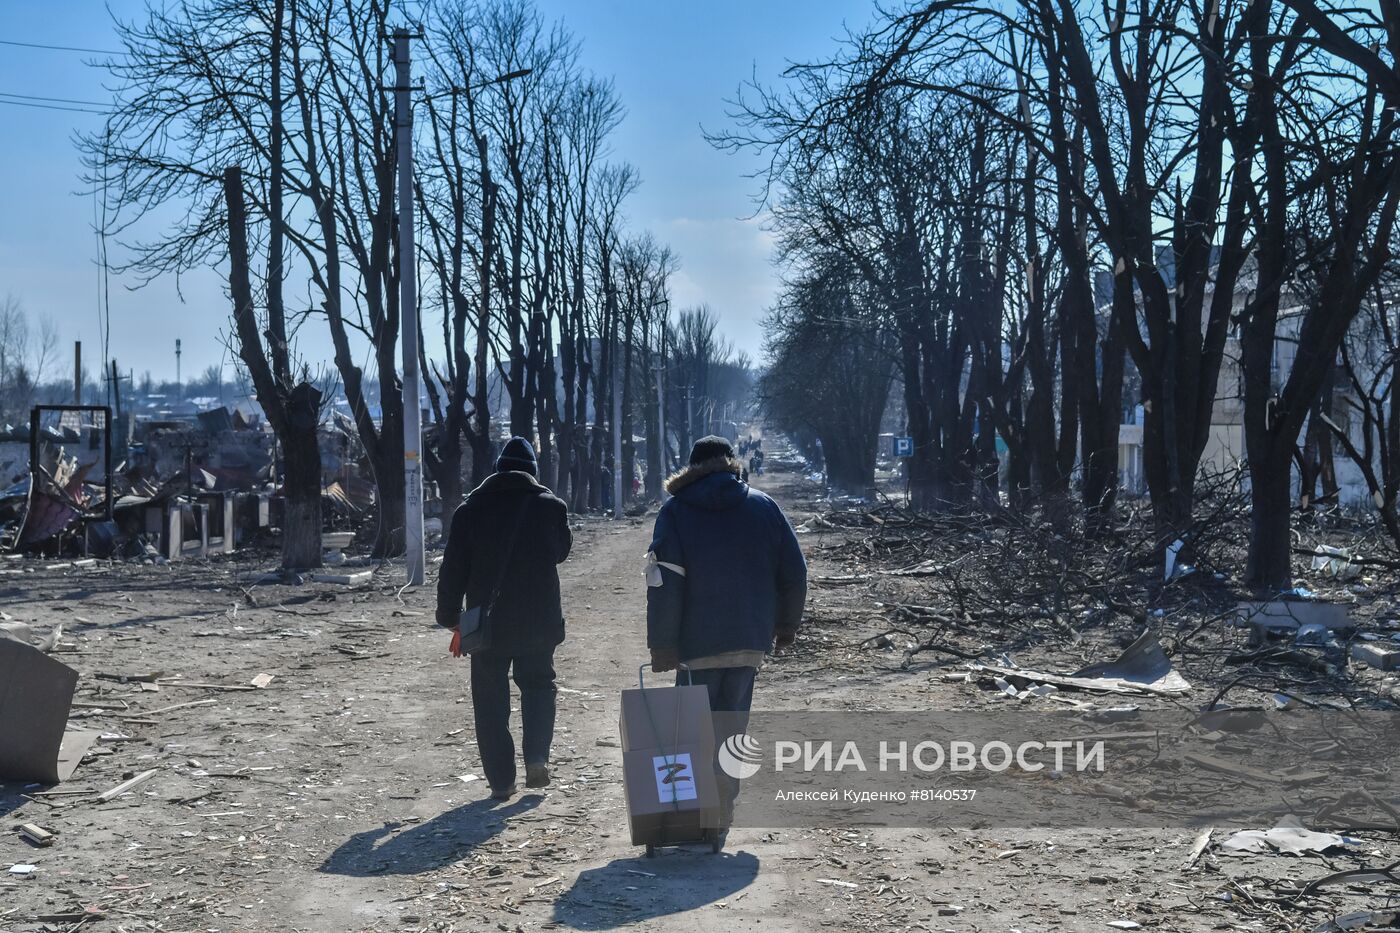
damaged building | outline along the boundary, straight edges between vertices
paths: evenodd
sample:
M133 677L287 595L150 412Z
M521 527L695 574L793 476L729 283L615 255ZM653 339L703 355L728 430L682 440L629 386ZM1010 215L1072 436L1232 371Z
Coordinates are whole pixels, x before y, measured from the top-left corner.
M51 556L84 556L163 560L212 556L247 546L275 534L281 522L280 461L276 437L259 415L220 405L187 416L162 413L147 417L116 414L105 406L36 405L26 426L0 425L0 550ZM323 471L324 520L326 532L354 532L374 513L375 489L357 434L345 418L333 412L318 429Z

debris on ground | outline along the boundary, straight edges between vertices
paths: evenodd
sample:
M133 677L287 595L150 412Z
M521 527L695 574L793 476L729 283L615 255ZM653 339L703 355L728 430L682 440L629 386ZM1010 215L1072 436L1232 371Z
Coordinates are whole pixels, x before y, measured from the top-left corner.
M1267 830L1245 830L1236 832L1221 843L1220 850L1227 853L1256 854L1276 853L1295 855L1323 853L1338 847L1354 847L1360 845L1360 841L1332 833L1315 832L1305 829L1295 822L1291 823L1286 822Z

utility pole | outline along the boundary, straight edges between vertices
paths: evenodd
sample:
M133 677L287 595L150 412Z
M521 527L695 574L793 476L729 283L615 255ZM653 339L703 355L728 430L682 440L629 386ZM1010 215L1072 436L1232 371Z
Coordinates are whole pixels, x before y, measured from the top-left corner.
M82 405L82 341L75 341L74 348L74 405Z
M175 342L175 346L177 385L177 398L183 398L183 385L181 371L182 341L178 337Z
M622 450L622 430L621 369L619 364L620 354L615 339L612 351L613 432L613 519L621 520L623 513L622 493L623 489L622 471L623 467Z
M693 400L692 387L687 385L684 390L685 391L686 411L686 429L687 435L692 445L696 439L694 429Z
M406 560L408 585L419 586L425 583L423 499L423 482L420 452L421 439L420 378L418 366L419 344L419 322L416 288L416 266L414 232L414 197L412 177L412 109L409 41L419 36L400 26L393 31L393 60L395 64L395 127L398 168L398 266L400 290L403 383L402 400L403 406Z
M657 424L660 458L659 463L662 473L659 484L662 503L671 498L666 490L665 476L668 469L668 460L667 439L665 419L663 377L664 365L659 364L654 367L656 386Z
M112 358L110 366L111 373L110 377L111 387L111 391L114 401L114 410L115 416L119 421L122 413L121 408L120 378L117 361Z

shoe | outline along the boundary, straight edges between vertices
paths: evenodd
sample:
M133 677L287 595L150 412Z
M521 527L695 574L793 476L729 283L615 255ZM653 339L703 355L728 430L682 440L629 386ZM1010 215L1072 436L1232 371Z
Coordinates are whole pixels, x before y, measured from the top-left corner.
M502 801L510 799L515 793L517 787L513 784L503 788L493 788L490 797L494 800Z
M548 765L543 763L532 764L526 763L526 787L533 789L544 788L549 786L551 778Z

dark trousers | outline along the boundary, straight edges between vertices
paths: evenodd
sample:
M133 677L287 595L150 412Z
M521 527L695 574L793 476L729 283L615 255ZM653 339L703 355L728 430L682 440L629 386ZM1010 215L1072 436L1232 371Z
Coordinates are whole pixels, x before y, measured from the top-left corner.
M753 689L757 670L751 667L701 669L692 671L678 670L676 679L677 687L691 684L708 688L711 712L739 713L746 714L751 710ZM743 721L748 717L744 717L731 717Z
M676 680L678 687L690 684L707 687L712 713L728 714L717 717L715 741L719 746L733 735L745 732L751 708L756 669L751 667L701 669L692 671L678 670ZM740 781L726 774L716 766L715 771L720 797L723 825L727 827L732 820L733 809L740 789Z
M556 692L552 650L513 657L486 651L471 655L471 690L478 747L486 779L493 790L513 786L516 776L515 748L510 729L511 696L509 683L512 676L519 689L523 739L523 758L527 765L548 763L556 712Z

